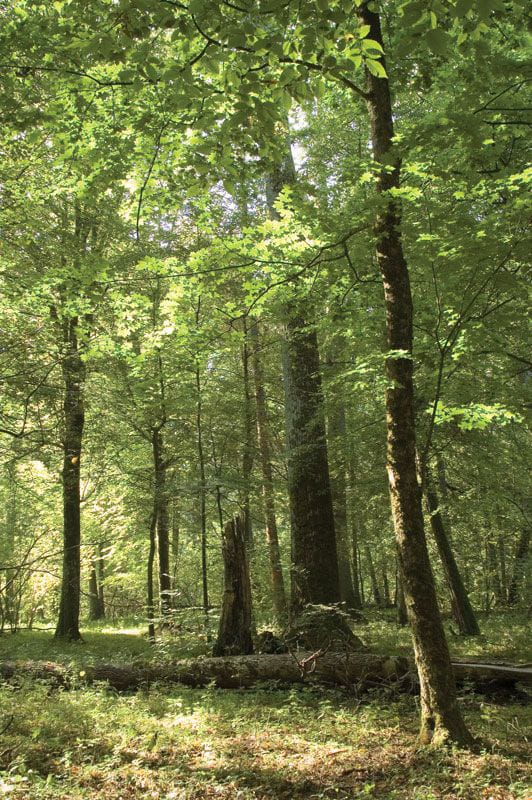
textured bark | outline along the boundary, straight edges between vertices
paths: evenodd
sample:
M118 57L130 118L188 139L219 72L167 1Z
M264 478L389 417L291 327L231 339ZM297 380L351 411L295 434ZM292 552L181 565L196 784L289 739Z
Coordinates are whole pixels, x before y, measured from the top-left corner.
M382 606L382 595L379 588L371 552L370 547L366 544L364 548L370 579L372 594L375 605Z
M359 558L358 535L356 525L352 522L351 527L352 559L351 563L352 567L352 578L355 601L355 608L359 609L363 609L362 581L359 566Z
M289 317L284 350L284 374L286 437L288 460L288 483L291 519L292 563L292 611L296 613L306 604L332 604L340 601L337 548L329 473L317 335L313 327L309 327L304 319L292 310Z
M396 573L396 601L397 621L398 625L403 626L408 625L408 618L402 579L399 564L397 564Z
M257 320L250 327L256 406L256 420L259 454L262 477L262 486L266 523L266 539L268 548L270 571L270 576L275 614L278 622L282 623L286 620L287 607L279 544L275 507L274 487L270 443L268 429L268 417L264 379L260 354L261 346L259 324Z
M243 323L243 329L244 339L242 349L242 360L244 395L244 443L242 460L243 498L244 531L246 546L250 555L252 554L254 545L253 538L253 531L250 504L250 488L253 465L253 442L254 436L253 403L250 373L250 362L249 323L244 316Z
M332 604L340 601L337 549L328 462L324 410L317 335L314 326L309 324L297 302L287 302L285 310L287 320L285 341L283 348L283 378L285 394L285 418L291 529L291 610L294 615L306 604ZM267 199L271 218L279 218L274 204L284 186L296 183L296 174L288 139L284 159L267 181Z
M417 480L412 349L413 341L413 310L408 268L404 255L400 232L400 210L390 191L400 186L400 162L392 153L394 132L389 82L387 78L378 78L366 70L368 107L374 160L383 165L377 183L377 191L382 196L375 223L375 234L377 241L377 259L382 277L385 297L388 356L386 360L387 464L392 512L406 600L420 682L421 704L421 741L439 743L449 740L468 745L472 740L463 720L458 706L450 656L439 611L425 537L420 486ZM364 2L358 9L360 24L369 25L369 37L384 46L379 15Z
M84 666L81 674L78 668L71 670L63 665L51 662L0 662L0 677L7 682L30 678L43 679L65 688L73 688L98 681L107 683L118 691L134 690L157 681L163 681L195 687L203 687L213 683L219 688L231 689L252 687L265 681L275 681L284 685L307 683L322 685L356 686L357 690L372 689L376 685L392 685L399 690L412 691L417 683L414 665L407 658L361 653L326 653L318 657L312 652L298 652L296 657L292 654L235 656L194 659L146 667L133 667L129 665L101 664ZM484 693L503 686L512 687L519 683L532 686L532 668L524 666L470 662L463 660L452 663L457 680L473 685Z
M248 654L253 653L252 626L252 606L249 568L243 520L239 517L234 517L225 527L223 535L224 589L218 636L213 649L213 656Z
M62 479L63 487L63 565L59 614L55 637L73 640L81 639L79 628L80 596L80 543L81 537L80 514L80 467L84 421L84 406L83 393L85 377L85 367L78 347L77 318L72 318L64 323L64 352L62 366L64 386L64 426Z
M91 560L91 565L89 577L89 620L96 621L102 619L104 615L103 609L101 605L98 581L96 559L95 561L94 556Z
M154 504L149 527L149 547L147 565L147 607L148 629L148 636L151 642L155 642L155 615L154 592L154 582L153 577L156 547L157 509L157 507L154 496Z
M350 609L361 609L360 597L356 595L354 587L348 541L347 497L346 480L346 464L345 451L346 430L345 409L342 402L332 404L328 416L328 422L329 446L332 453L331 460L331 490L337 546L340 593L342 602Z
M429 512L431 527L446 577L451 596L451 605L453 614L462 635L480 635L480 630L452 550L445 528L440 510L438 498L427 470L425 481L425 492L427 508Z
M523 526L516 550L513 573L508 592L508 604L512 606L516 605L520 598L521 589L526 577L526 567L528 559L530 544L530 528Z
M199 363L197 363L195 372L196 384L196 424L197 446L199 478L199 505L200 527L201 553L202 597L207 635L209 637L208 612L209 608L208 581L207 547L206 489L205 460L203 442L203 410L201 377ZM200 300L198 299L196 315L196 326L199 327L200 307Z
M169 540L169 521L168 506L169 502L167 486L167 466L164 456L164 444L160 426L152 431L152 441L154 472L154 481L155 503L157 511L157 540L158 562L159 592L161 616L166 617L170 611L171 603L170 545Z

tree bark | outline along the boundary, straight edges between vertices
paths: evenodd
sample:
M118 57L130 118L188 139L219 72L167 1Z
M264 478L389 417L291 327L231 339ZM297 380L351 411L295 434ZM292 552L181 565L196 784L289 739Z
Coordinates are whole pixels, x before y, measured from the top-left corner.
M160 426L152 430L152 443L154 470L154 481L155 503L157 511L157 539L158 561L159 592L161 616L165 618L169 615L171 604L171 584L170 559L169 526L167 480L167 465L164 458L164 444Z
M382 595L379 588L371 552L371 551L367 543L364 547L368 568L373 597L374 602L376 606L382 606Z
M102 607L100 601L100 595L98 581L96 561L93 554L91 560L91 564L89 578L89 620L94 621L100 620L104 616Z
M79 629L80 595L80 545L81 537L80 514L80 467L84 421L84 406L83 393L86 370L78 347L78 318L74 317L64 322L64 341L65 347L62 366L64 386L64 427L62 479L63 485L63 565L59 614L55 637L74 641L82 639Z
M288 320L283 362L284 372L286 435L288 461L288 483L291 519L292 563L292 610L294 614L307 604L332 604L340 601L338 558L329 472L317 335L314 327L309 328L306 321L292 309Z
M396 601L397 623L401 626L406 626L408 623L408 617L404 593L402 577L400 571L399 561L396 567L396 583L397 587L396 594Z
M197 446L199 478L199 504L200 526L201 568L202 590L202 598L207 639L210 640L209 621L208 567L207 562L207 528L206 505L206 484L205 461L203 441L203 404L201 378L199 361L196 361L195 377L196 381L196 424ZM201 296L199 297L195 316L196 328L200 327Z
M354 686L359 691L373 688L377 685L393 685L397 690L411 691L417 688L414 664L402 656L386 656L362 653L326 653L317 657L315 653L299 652L295 654L227 656L184 660L165 665L154 665L145 667L117 664L85 665L81 675L78 667L71 671L63 665L49 662L0 662L0 677L6 681L31 678L48 680L66 689L99 681L106 682L118 691L131 691L158 681L181 684L197 688L213 684L219 688L249 688L266 681L274 681L285 685L306 683L324 685ZM532 669L528 667L461 660L452 664L457 680L473 685L484 693L502 686L512 687L519 683L532 685Z
M328 418L329 443L333 453L331 460L331 490L338 556L338 566L341 601L350 609L361 609L360 597L356 596L351 568L351 562L348 543L347 496L346 481L346 460L345 456L346 434L345 408L342 402L331 403Z
M516 606L520 598L520 590L526 576L526 568L530 544L530 528L527 526L522 528L515 555L514 568L508 592L508 604L511 606Z
M425 495L427 508L430 516L430 524L444 570L451 596L451 605L453 614L462 635L480 635L480 629L461 576L445 529L439 505L439 501L427 470L425 477Z
M248 320L244 316L243 324L242 366L243 372L244 398L244 445L242 459L243 501L244 531L246 545L250 558L254 548L252 522L250 504L250 488L253 466L253 430L254 426L253 415L253 405L250 374L250 353Z
M253 653L252 626L252 606L249 568L243 520L238 516L226 524L223 535L224 590L218 636L213 649L213 656L249 654Z
M256 423L260 463L262 475L262 489L266 522L266 538L268 549L271 582L275 615L278 623L283 624L286 620L287 607L280 551L275 506L274 486L268 425L268 415L261 358L260 354L261 346L259 323L255 320L250 328L250 333L252 349L252 358L256 406Z
M337 548L327 452L324 402L320 370L318 341L315 327L308 323L296 301L289 301L285 308L287 318L286 333L283 349L283 379L285 394L285 418L291 529L291 611L294 616L307 604L332 604L340 601ZM283 187L295 184L296 174L289 141L287 137L285 157L269 177L266 184L269 213L274 220L280 217L274 205Z
M151 642L155 642L155 623L154 584L153 576L156 548L157 509L157 507L154 496L153 510L150 521L149 532L149 547L147 565L147 608L148 630L148 637Z
M383 166L376 185L381 200L375 223L375 234L377 241L377 259L382 276L385 300L388 355L386 360L387 466L393 519L420 684L421 702L421 720L420 741L439 743L450 740L463 745L472 741L459 709L448 647L439 611L425 537L420 486L417 479L412 348L413 342L413 310L408 268L404 255L400 231L401 220L399 206L389 191L400 187L400 162L393 152L393 116L388 78L377 78L366 69L367 97L374 160ZM384 47L379 14L371 10L367 2L363 2L358 11L360 24L369 25L369 37Z

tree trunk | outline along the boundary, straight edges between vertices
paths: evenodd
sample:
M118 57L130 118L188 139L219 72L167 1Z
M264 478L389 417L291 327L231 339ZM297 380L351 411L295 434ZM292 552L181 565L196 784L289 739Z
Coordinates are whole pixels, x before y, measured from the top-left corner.
M439 502L427 469L425 479L425 495L427 508L430 516L430 524L444 570L451 596L451 605L453 614L462 635L480 635L480 631L476 617L463 582L451 547L447 536L439 506Z
M355 608L362 609L364 604L363 601L362 584L359 563L359 558L358 535L356 525L353 520L351 523L352 558L351 562L352 566L353 589L355 598Z
M501 573L501 583L502 605L507 605L508 589L506 561L506 551L504 538L503 534L499 534L497 539L498 551Z
M385 564L382 569L383 589L383 602L384 606L388 608L392 606L389 584L388 576L386 566Z
M97 621L103 617L103 610L101 606L96 563L94 556L91 559L91 565L89 579L89 619L92 621Z
M307 604L332 604L340 601L337 548L329 473L325 425L325 416L320 369L317 333L313 325L309 325L296 301L289 301L285 308L287 319L286 336L283 348L283 379L285 394L285 418L291 529L291 610L294 616ZM288 138L285 158L267 180L267 199L271 218L278 218L275 202L284 186L295 184L296 174Z
M338 556L338 566L341 601L350 609L361 609L360 598L356 596L352 577L348 540L347 500L346 479L346 460L345 455L346 431L345 408L342 402L331 403L328 419L329 444L333 454L331 458L331 490Z
M271 582L275 615L278 623L283 624L286 620L287 607L276 519L274 490L270 443L268 429L268 415L261 358L260 354L261 346L259 323L255 320L250 328L256 407L256 424L260 463L262 475L262 489L264 504L266 524L266 538L268 549Z
M75 641L81 639L79 628L80 596L80 542L81 538L80 515L80 466L84 420L84 410L83 393L85 377L85 366L78 349L77 318L72 318L64 323L65 335L65 349L62 366L64 385L64 427L62 480L63 484L63 564L59 616L54 637Z
M171 585L169 531L168 499L167 484L167 465L164 458L164 443L160 428L154 428L152 434L152 446L153 450L155 505L157 510L157 537L159 590L161 615L164 619L169 614L171 605Z
M103 550L101 541L98 546L97 578L98 582L98 593L101 618L105 618L105 596L104 591L105 569Z
M370 548L367 544L364 547L365 554L368 565L370 580L374 603L378 606L382 606L382 596L378 584L375 570Z
M503 597L499 571L498 558L498 554L495 542L489 538L487 544L488 563L490 578L490 583L493 591L495 603L496 606L500 606L505 604L505 598Z
M242 349L242 361L244 392L244 446L242 460L242 477L244 486L243 493L243 509L245 542L250 557L253 551L253 532L250 505L250 488L253 465L253 432L254 424L253 419L252 396L250 376L250 365L249 332L247 318L243 317L243 331L244 337Z
M399 562L397 562L396 571L396 582L397 586L396 597L397 624L401 626L406 626L408 623L408 617L404 593L402 577L401 575Z
M199 477L199 507L200 521L201 555L202 598L207 639L210 639L208 612L209 610L207 554L207 528L206 505L206 485L205 462L203 442L202 395L201 376L199 362L197 362L195 374L196 382L196 424L197 446ZM196 327L199 327L199 323L201 303L199 297L196 313Z
M192 659L145 667L109 664L85 665L81 676L77 667L73 672L63 665L46 662L0 662L0 677L7 681L28 678L47 680L66 689L103 680L118 691L129 691L147 686L157 681L175 683L197 688L213 684L217 687L230 689L249 688L267 681L285 685L299 684L335 685L356 687L357 691L372 689L377 685L390 685L398 690L411 691L417 688L415 671L409 660L401 656L385 656L363 653L326 653L317 657L315 653L304 652L274 655L265 654ZM485 694L494 689L499 692L501 686L513 687L517 683L532 685L532 668L524 666L479 663L475 659L454 661L452 667L457 679L474 686Z
M223 535L224 590L218 636L213 649L213 656L248 654L253 653L252 629L252 610L251 589L243 520L238 516L226 524Z
M337 547L330 485L317 334L292 307L288 321L284 353L284 370L286 437L288 460L288 484L291 520L292 558L292 610L295 615L305 604L332 604L340 601Z
M518 602L520 598L520 590L526 576L526 568L530 544L530 530L527 526L522 528L515 555L514 568L513 573L508 592L508 605L515 606Z
M419 677L421 697L421 741L438 743L448 740L467 745L472 740L463 720L457 701L449 651L440 615L425 537L421 493L417 479L412 348L413 342L412 300L407 263L404 256L400 231L401 219L398 204L389 193L400 186L400 162L390 151L393 146L393 118L388 78L377 78L366 69L367 102L370 119L373 154L376 162L383 165L377 181L377 190L382 199L376 218L377 259L382 276L385 300L388 355L386 362L387 464L392 512ZM358 11L360 23L369 26L369 38L384 46L379 15L363 2Z
M148 629L148 637L151 642L155 642L155 613L153 581L154 564L156 549L157 508L156 502L154 498L154 504L149 527L149 546L147 566L147 607Z

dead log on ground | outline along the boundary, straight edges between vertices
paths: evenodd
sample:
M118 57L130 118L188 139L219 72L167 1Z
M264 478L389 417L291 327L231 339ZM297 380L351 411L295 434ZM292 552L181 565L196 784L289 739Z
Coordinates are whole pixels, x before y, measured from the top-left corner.
M104 682L118 691L131 690L157 682L175 683L193 687L202 687L212 684L219 688L248 688L263 682L276 682L280 685L305 683L341 686L355 686L361 690L380 685L392 685L409 690L417 685L417 677L412 662L403 657L393 657L364 653L339 654L327 652L321 655L314 653L298 653L297 658L292 654L233 656L190 659L162 665L136 666L102 664L71 669L57 663L43 662L0 662L0 678L9 681L27 678L43 679L65 688L70 688L95 682ZM518 683L532 686L532 666L456 661L453 665L458 682L466 682L485 691L493 687L511 687Z

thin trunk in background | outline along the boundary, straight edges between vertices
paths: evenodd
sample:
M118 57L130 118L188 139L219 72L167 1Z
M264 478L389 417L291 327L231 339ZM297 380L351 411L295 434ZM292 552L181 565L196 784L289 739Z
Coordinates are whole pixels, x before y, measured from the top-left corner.
M250 489L253 466L253 447L254 433L253 402L250 373L250 346L249 342L250 334L248 320L244 316L243 324L242 366L243 372L244 398L244 441L242 461L243 497L244 532L246 545L250 558L254 548L252 521L250 505Z
M149 547L147 565L147 608L148 630L148 637L151 643L155 642L155 615L154 592L154 566L156 550L157 507L154 499L154 505L150 521L149 532Z
M523 584L526 584L527 563L528 563L530 544L530 529L528 525L522 528L516 550L514 561L514 568L508 591L508 603L511 607L517 605L522 595Z
M444 570L451 597L451 604L452 612L462 635L479 635L480 631L477 620L455 559L444 524L437 495L428 470L425 472L425 498L430 520L430 524Z
M261 356L261 339L258 320L254 320L249 331L251 339L253 372L255 390L256 412L256 422L259 456L262 475L262 489L266 522L266 539L268 548L270 575L273 597L274 610L277 621L282 624L286 621L287 607L280 551L275 506L275 501L271 452L268 425L268 414Z
M167 479L167 466L164 456L164 442L160 427L155 427L152 432L152 444L154 471L155 504L157 511L157 539L159 590L161 617L165 618L169 615L171 604L170 546L169 541L169 527Z
M370 548L366 543L364 548L370 579L371 589L375 605L382 606L383 601L381 592L378 583L374 564Z
M356 596L351 568L351 561L348 542L347 492L346 479L346 459L345 455L346 439L346 429L345 408L342 402L332 401L328 416L328 422L329 446L332 453L331 458L331 488L338 557L338 565L341 600L350 609L361 609L360 598Z
M202 600L207 640L210 641L209 622L208 612L209 608L207 552L207 529L206 506L206 484L205 459L203 441L203 412L201 375L199 362L197 359L195 372L196 392L196 428L199 481L199 505L200 527L201 567L202 591ZM200 323L201 298L198 298L195 319L197 329Z
M81 572L80 555L81 532L80 483L80 468L84 423L85 419L83 394L86 372L84 363L81 357L78 334L78 317L73 317L63 322L64 338L64 345L62 367L64 390L63 408L64 412L63 456L62 480L63 484L63 564L59 616L54 637L75 641L81 639L79 628Z

